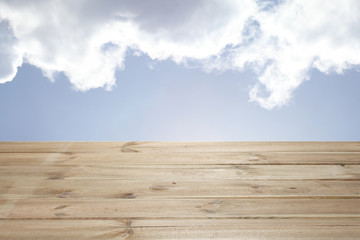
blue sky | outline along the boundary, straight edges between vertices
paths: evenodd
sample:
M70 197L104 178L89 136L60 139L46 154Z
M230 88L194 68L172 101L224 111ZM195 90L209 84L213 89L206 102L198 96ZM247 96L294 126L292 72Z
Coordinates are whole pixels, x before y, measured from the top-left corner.
M25 1L0 1L0 83L0 140L119 141L171 140L176 141L224 141L359 140L360 103L360 83L359 4L355 1L346 1L340 6L336 0L327 5L314 0L310 5L298 1L283 1L278 4L271 1L245 1L239 5L239 1L174 1L173 5L157 0L149 7L142 1L120 1L115 7L113 1L107 1L100 9L96 2L89 1L84 11L81 0L74 4L62 1L34 1L30 4ZM45 10L52 6L67 10L73 22L58 22L56 18L63 19L63 11L53 10L51 21L48 14L33 14L36 9ZM339 13L348 16L341 24L334 25L338 16L333 17L334 4ZM120 15L107 19L113 8L118 8ZM312 25L307 25L303 18L309 16L313 17ZM207 9L200 20L196 18L203 9ZM288 15L286 10L296 10L297 14ZM26 22L17 16L29 16ZM202 28L193 27L194 23ZM316 9L318 3L322 8ZM285 18L289 23L283 24Z

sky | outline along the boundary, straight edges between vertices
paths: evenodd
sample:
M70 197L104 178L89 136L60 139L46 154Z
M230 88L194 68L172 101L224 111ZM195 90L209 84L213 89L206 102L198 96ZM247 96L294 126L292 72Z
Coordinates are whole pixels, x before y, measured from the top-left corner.
M117 1L71 0L0 0L0 141L358 141L360 137L360 2L356 0L303 1L297 0L268 1L250 0L239 1L221 0L123 0Z

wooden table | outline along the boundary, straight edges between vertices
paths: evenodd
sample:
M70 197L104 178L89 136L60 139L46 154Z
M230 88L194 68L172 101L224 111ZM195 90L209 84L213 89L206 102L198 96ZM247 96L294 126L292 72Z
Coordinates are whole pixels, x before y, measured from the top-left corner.
M47 239L198 239L299 239L360 239L360 142L127 142L1 142L0 147L0 239Z

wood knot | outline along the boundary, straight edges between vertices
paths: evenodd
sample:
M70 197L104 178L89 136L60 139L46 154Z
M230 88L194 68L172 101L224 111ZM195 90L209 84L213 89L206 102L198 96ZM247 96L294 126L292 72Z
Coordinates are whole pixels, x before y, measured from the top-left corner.
M74 193L70 191L65 191L57 195L57 197L62 198L70 198L75 196L75 193Z
M129 199L133 199L137 197L137 194L135 193L121 193L123 194L116 195L115 198L120 198Z
M136 145L136 142L127 142L129 143L124 143L126 144L122 145L121 150L121 152L126 152L130 153L128 152L134 152L132 153L136 152L140 152L138 151L127 147L131 146Z
M65 205L60 205L56 207L55 206L55 210L63 209L69 206Z
M215 214L216 212L216 210L210 209L204 209L204 211L210 214Z
M65 178L65 174L61 172L52 172L54 173L49 173L48 178L50 180L61 180Z
M166 186L158 185L154 185L149 188L152 190L167 190L171 187Z
M215 200L209 203L212 204L220 204L224 202L224 201L218 199L216 200Z
M68 215L64 213L63 213L55 213L54 215L58 217L63 217Z
M200 205L201 211L211 214L214 214L218 212L218 209L222 206L219 204L221 204L225 201L217 199L215 200L214 200L201 206ZM196 206L196 208L199 208L199 206Z
M132 221L126 221L126 232L124 236L125 237L127 238L132 236L134 232L132 226Z
M250 156L253 157L248 160L250 161L264 161L268 160L263 154L255 153L250 153Z
M51 180L61 180L65 178L62 176L49 176L48 179Z

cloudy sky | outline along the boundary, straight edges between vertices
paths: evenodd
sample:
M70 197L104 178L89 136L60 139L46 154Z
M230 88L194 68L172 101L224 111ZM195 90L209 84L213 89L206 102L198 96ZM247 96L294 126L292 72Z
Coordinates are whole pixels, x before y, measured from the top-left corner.
M360 140L360 1L356 0L241 0L30 0L0 0L0 140L208 140Z

